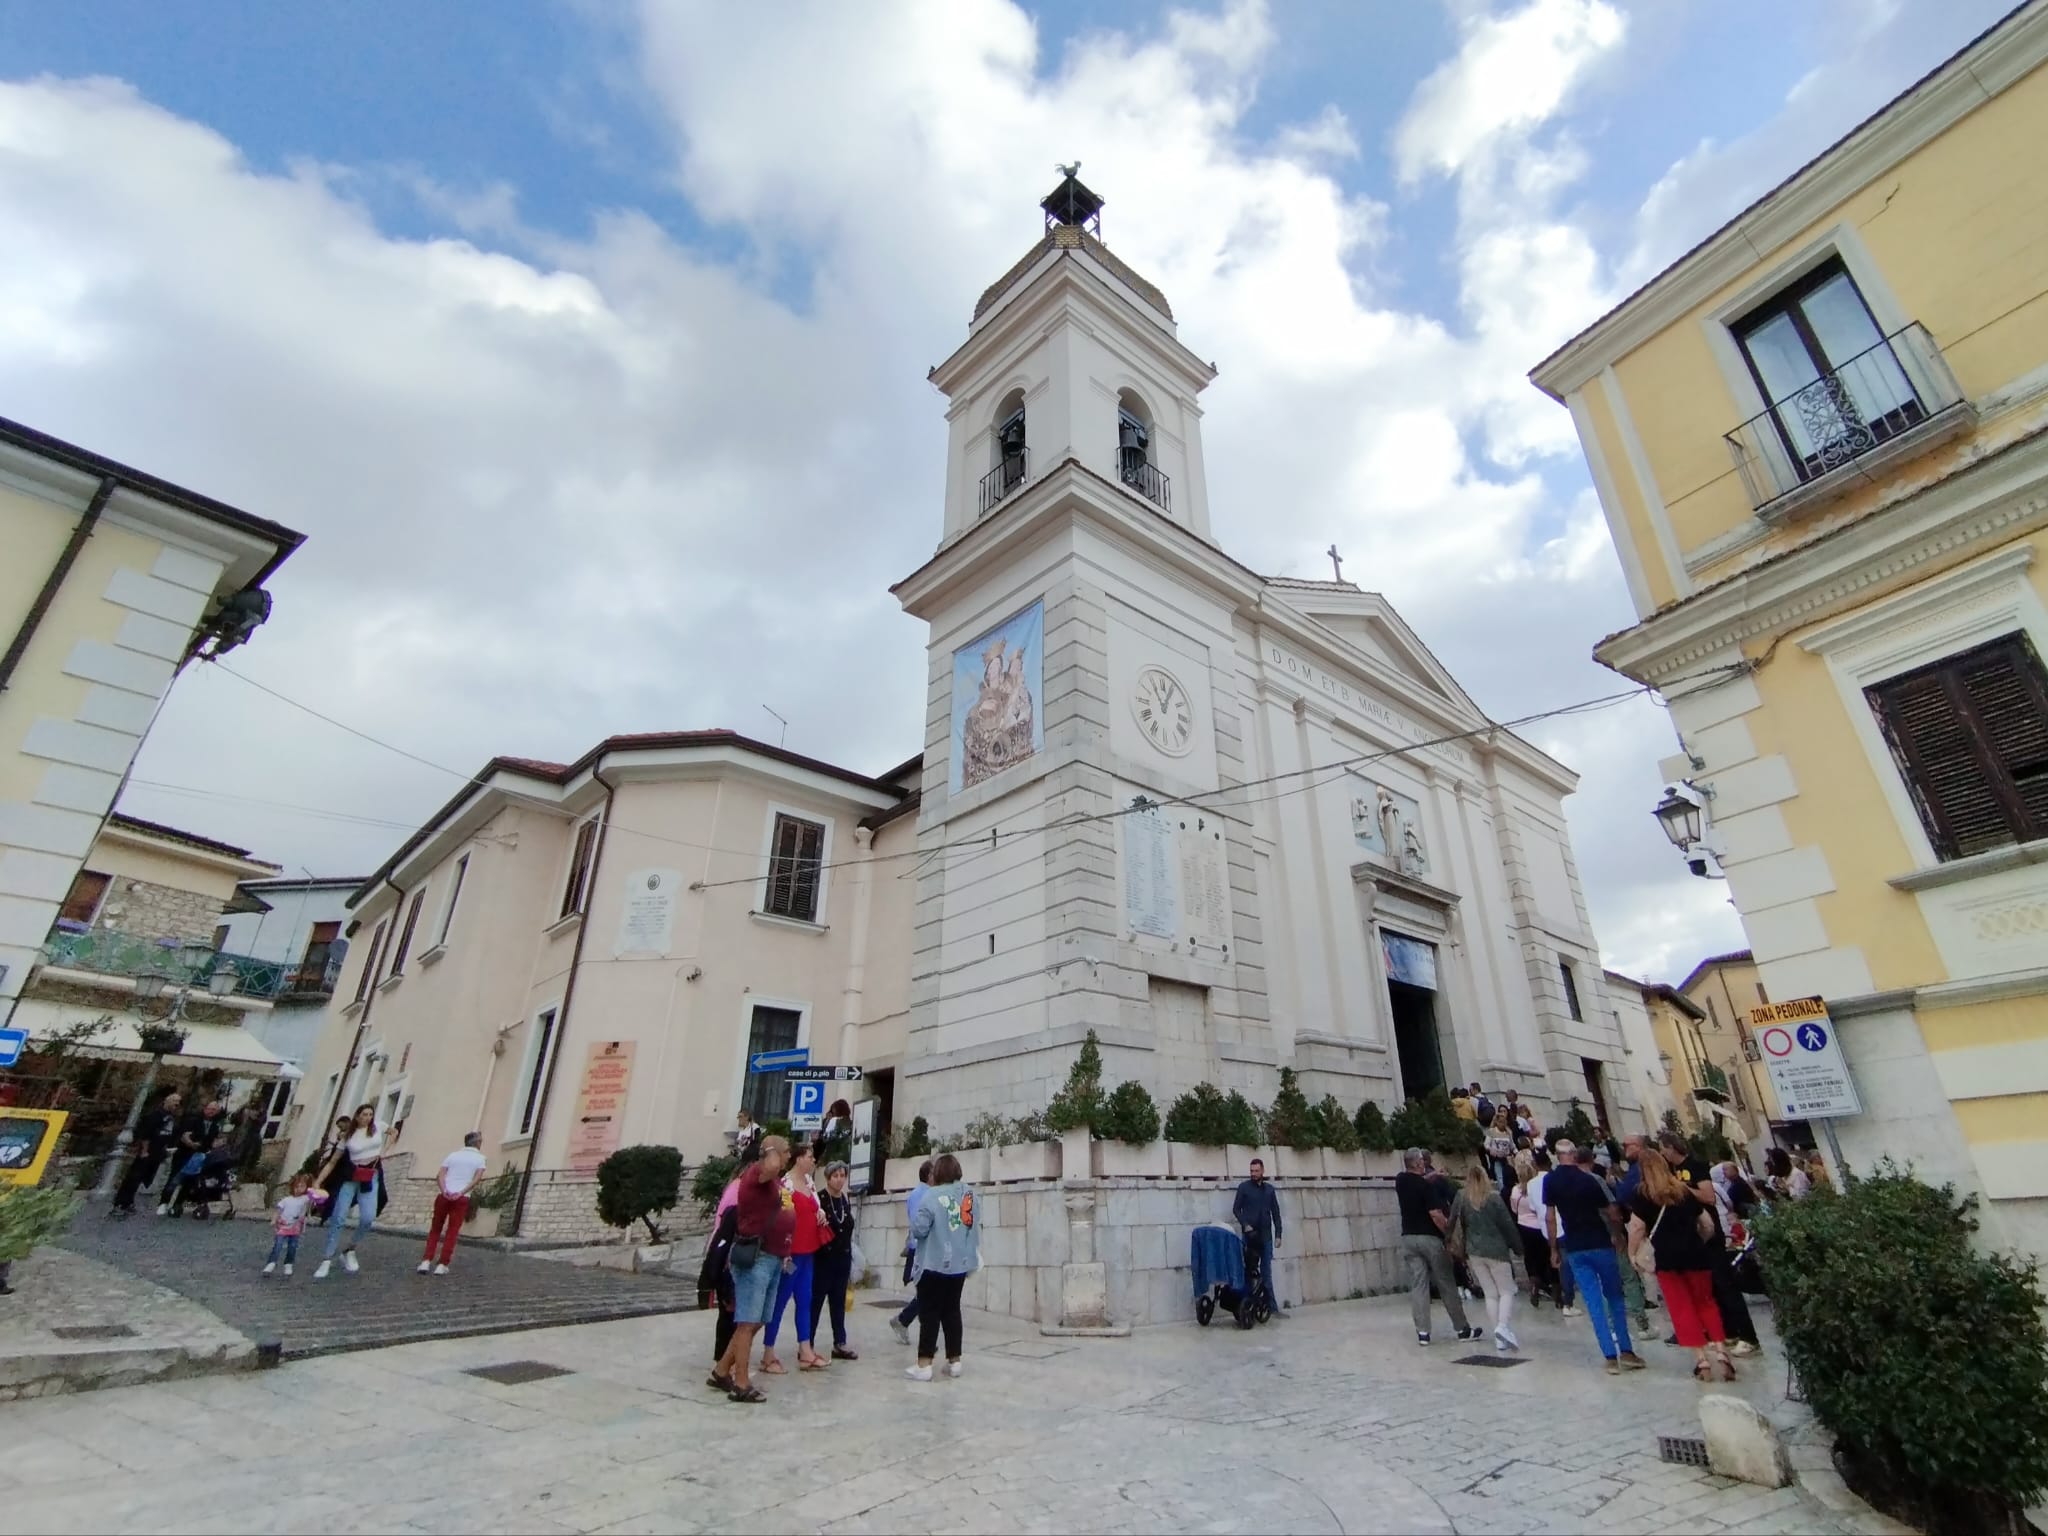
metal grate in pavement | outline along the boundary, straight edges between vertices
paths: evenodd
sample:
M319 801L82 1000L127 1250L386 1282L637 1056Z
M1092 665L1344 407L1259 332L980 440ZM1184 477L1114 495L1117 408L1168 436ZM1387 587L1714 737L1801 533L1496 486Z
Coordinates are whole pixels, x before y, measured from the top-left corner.
M1689 1466L1706 1467L1710 1465L1706 1442L1699 1438L1667 1436L1658 1436L1658 1448L1660 1459L1665 1462Z
M50 1329L57 1337L70 1341L109 1340L136 1336L136 1330L128 1324L96 1324L86 1325L57 1326Z
M519 1385L572 1374L572 1370L537 1361L522 1360L468 1369L466 1373L504 1385Z
M1456 1365L1474 1366L1486 1368L1504 1369L1527 1363L1525 1358L1498 1354L1490 1355L1475 1354L1455 1359L1452 1363Z

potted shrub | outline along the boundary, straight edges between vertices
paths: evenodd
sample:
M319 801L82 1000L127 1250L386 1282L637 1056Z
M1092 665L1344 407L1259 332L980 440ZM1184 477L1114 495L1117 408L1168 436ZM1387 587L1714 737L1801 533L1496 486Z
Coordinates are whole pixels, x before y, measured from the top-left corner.
M1399 1172L1399 1160L1395 1141L1384 1113L1375 1101L1368 1099L1362 1103L1353 1120L1367 1174L1373 1176L1391 1176Z
M900 1127L892 1132L893 1152L885 1159L883 1185L884 1189L891 1192L906 1191L916 1186L918 1172L923 1163L932 1156L930 1132L926 1116L914 1116L907 1127Z
M1251 1159L1257 1157L1262 1160L1269 1178L1277 1172L1277 1158L1273 1148L1264 1141L1264 1119L1240 1091L1232 1090L1226 1097L1222 1114L1226 1143L1227 1176L1236 1179L1247 1178Z
M174 1025L160 1022L143 1024L138 1027L139 1049L154 1055L180 1055L187 1036L186 1031Z
M1091 1145L1093 1129L1103 1118L1104 1100L1101 1087L1102 1061L1096 1032L1090 1028L1065 1084L1055 1095L1043 1118L1049 1131L1060 1138L1062 1150L1062 1176L1070 1181L1091 1175L1093 1164Z
M1099 1176L1164 1177L1172 1170L1167 1145L1159 1140L1161 1120L1153 1100L1141 1083L1124 1082L1106 1098L1099 1139L1094 1143L1094 1170Z
M1326 1172L1332 1176L1361 1177L1366 1173L1358 1135L1351 1116L1346 1114L1334 1094L1327 1094L1314 1108L1320 1142L1323 1148Z
M1321 1152L1321 1125L1298 1082L1293 1068L1281 1068L1280 1085L1273 1105L1266 1118L1266 1139L1277 1151L1278 1167L1268 1164L1268 1173L1293 1179L1322 1177L1326 1171Z
M673 1208L681 1197L682 1161L680 1150L671 1146L637 1145L622 1148L609 1155L598 1168L597 1212L607 1225L628 1231L636 1220L645 1226L649 1239L635 1253L635 1269L666 1263L673 1253L654 1217Z
M1170 1174L1177 1177L1225 1178L1228 1169L1224 1149L1227 1141L1225 1096L1213 1085L1203 1082L1179 1096L1170 1107L1164 1124Z

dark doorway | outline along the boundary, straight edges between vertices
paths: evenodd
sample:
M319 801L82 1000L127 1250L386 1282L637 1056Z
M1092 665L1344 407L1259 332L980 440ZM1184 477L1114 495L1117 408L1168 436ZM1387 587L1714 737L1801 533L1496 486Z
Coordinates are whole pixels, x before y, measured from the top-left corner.
M1613 1129L1604 1088L1603 1065L1600 1061L1590 1058L1581 1058L1583 1075L1591 1101L1592 1113L1596 1126L1609 1131Z
M1388 983L1403 1092L1407 1099L1419 1098L1446 1081L1435 1017L1435 993L1430 989L1390 978Z

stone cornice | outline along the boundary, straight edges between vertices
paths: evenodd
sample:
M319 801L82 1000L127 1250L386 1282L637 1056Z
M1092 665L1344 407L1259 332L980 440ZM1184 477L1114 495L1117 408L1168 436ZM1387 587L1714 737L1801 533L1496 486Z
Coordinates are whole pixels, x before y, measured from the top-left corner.
M1661 687L1703 661L1724 660L1745 641L1819 621L1998 540L2014 537L2048 523L2048 430L1960 470L1908 500L1834 530L1703 591L1597 645L1594 658L1630 678Z

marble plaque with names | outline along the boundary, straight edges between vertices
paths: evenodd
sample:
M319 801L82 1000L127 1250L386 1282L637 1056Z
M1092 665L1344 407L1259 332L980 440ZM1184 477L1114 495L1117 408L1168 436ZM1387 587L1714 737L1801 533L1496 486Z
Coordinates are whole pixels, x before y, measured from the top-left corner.
M1134 933L1171 940L1179 937L1177 878L1174 855L1174 825L1156 805L1121 817L1125 926Z
M1225 847L1219 824L1202 820L1207 824L1190 824L1176 830L1179 853L1180 899L1183 935L1195 947L1219 951L1230 942L1230 898Z

